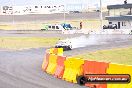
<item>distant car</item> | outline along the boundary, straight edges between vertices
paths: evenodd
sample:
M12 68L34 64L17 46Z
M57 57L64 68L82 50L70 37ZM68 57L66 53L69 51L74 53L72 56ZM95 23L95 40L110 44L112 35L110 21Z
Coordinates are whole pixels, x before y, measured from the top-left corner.
M52 25L48 24L44 24L42 29L40 30L64 30L64 29L60 24L56 25L58 24Z
M108 26L104 25L103 28L104 29L108 29Z
M72 50L72 45L70 40L60 40L56 43L55 48L63 48L64 51L71 50Z
M117 29L117 25L115 24L107 24L109 25L105 25L104 24L103 29Z
M40 30L72 30L76 28L74 27L72 27L71 24L61 23L63 24L53 24L55 25L49 24L44 24L42 25L42 29Z
M81 13L78 11L74 11L74 13Z
M82 13L79 11L70 11L70 13Z

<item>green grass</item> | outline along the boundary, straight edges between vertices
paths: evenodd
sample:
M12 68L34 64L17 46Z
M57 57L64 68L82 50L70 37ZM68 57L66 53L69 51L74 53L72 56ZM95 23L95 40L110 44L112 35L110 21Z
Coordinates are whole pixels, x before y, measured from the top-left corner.
M36 37L0 37L0 48L8 49L19 50L33 48L48 47L56 45L54 44L60 39L58 38L50 38Z
M122 64L132 65L132 47L129 47L127 48L114 49L108 50L102 50L94 52L93 52L82 54L75 56L76 57L84 58L85 59L98 61L109 62L115 63Z

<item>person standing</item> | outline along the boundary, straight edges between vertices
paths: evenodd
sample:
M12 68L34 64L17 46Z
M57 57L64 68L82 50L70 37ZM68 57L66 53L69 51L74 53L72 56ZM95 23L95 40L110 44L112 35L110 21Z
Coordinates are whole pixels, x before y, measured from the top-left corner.
M82 29L82 22L80 22L80 29Z

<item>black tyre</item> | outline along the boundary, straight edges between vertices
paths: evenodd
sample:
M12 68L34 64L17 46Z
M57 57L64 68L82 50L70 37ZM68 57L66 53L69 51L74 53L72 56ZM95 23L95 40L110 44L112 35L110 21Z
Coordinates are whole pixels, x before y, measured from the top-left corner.
M87 81L87 79L83 76L78 76L77 79L77 84L81 85L85 85L85 84Z
M107 26L105 25L104 24L103 29L107 29Z
M55 48L58 48L56 45Z
M65 47L62 49L65 51L67 51L67 48Z

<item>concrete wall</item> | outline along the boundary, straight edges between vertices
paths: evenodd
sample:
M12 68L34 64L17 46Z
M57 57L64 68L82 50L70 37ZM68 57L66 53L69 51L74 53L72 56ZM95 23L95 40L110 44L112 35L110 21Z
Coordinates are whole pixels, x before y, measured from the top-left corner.
M120 9L110 9L109 12L109 16L117 16L124 15L128 15L128 14L130 11L130 9L126 9L122 8Z

